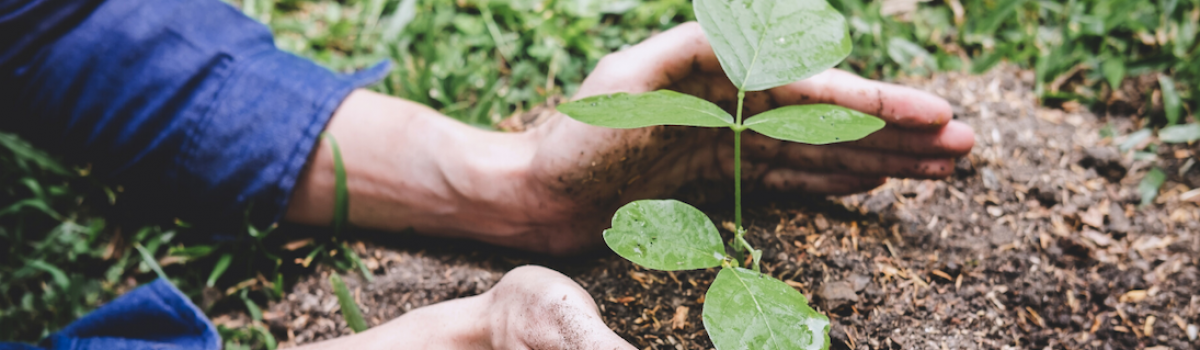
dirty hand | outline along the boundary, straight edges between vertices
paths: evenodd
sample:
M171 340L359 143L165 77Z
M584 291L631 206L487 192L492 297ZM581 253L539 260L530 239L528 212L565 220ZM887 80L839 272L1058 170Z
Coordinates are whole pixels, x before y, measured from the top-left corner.
M397 231L409 228L431 236L467 238L526 250L563 255L599 246L613 211L628 201L687 193L702 196L726 193L732 189L732 135L728 129L665 127L619 130L589 126L558 114L523 133L492 132L464 125L419 104L358 89L344 100L325 130L337 138L345 161L350 197L350 223L360 227ZM747 117L778 106L814 103L836 104L879 116L888 122L888 127L857 142L820 146L789 143L746 132L743 138L743 174L747 191L766 189L777 193L844 194L868 190L882 184L886 177L943 178L954 172L954 158L968 153L975 141L971 128L953 120L949 103L933 95L903 87L871 81L837 70L830 70L806 80L765 91L747 93L745 105ZM582 85L575 98L620 92L637 93L670 88L704 98L732 110L738 92L724 74L699 25L690 22L660 34L636 46L605 57ZM331 146L324 139L298 180L286 216L289 221L328 226L333 210L334 176Z
M857 142L820 146L783 142L748 131L743 142L743 174L749 190L764 188L774 192L820 194L847 194L868 190L883 184L886 177L938 179L953 174L954 158L968 153L975 142L971 127L952 120L951 106L941 98L913 89L871 81L834 69L803 81L765 91L746 93L745 111L747 116L785 105L823 103L840 105L881 117L889 123L885 129ZM540 195L539 206L546 242L559 237L563 244L596 242L612 213L619 206L631 200L671 196L686 185L690 194L710 189L728 193L732 188L732 133L726 129L663 126L629 130L608 129L590 126L560 115L532 130L538 144L529 173L537 185L529 191ZM729 82L698 23L687 23L656 36L636 46L604 57L573 98L621 92L637 93L669 88L703 98L724 107L733 115L738 90ZM563 232L579 232L579 241L569 242Z
M372 350L379 349L425 349L522 350L526 349L549 350L631 350L635 348L613 333L601 320L594 302L588 294L573 281L560 273L542 267L526 266L511 270L489 291L481 295L449 301L413 310L396 319L362 333L302 347L303 350L344 349Z

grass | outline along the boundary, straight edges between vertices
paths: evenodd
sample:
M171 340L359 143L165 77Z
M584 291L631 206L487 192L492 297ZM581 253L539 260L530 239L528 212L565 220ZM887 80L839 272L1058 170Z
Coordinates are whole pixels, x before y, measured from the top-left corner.
M270 228L249 226L237 240L213 241L181 222L157 223L119 221L112 211L123 189L109 187L90 174L87 165L67 164L7 133L0 138L0 340L36 341L123 292L157 277L156 267L209 313L244 311L256 320L239 329L220 329L229 349L274 348L275 340L261 323L261 304L282 297L287 285L320 263L351 272L356 265L354 250L332 233L289 240ZM571 95L602 55L643 40L652 34L693 18L689 0L512 0L508 1L450 0L247 0L233 5L270 26L280 47L344 73L388 59L396 63L392 74L372 89L429 105L452 117L486 129L507 116L527 110L554 95ZM1193 123L1198 102L1197 26L1200 0L1090 0L1048 1L956 0L922 3L911 9L858 0L831 0L850 20L856 50L841 67L878 80L943 71L981 72L1005 61L1036 71L1038 93L1048 105L1072 101L1102 109L1115 86L1133 76L1163 76L1141 98L1163 101L1134 117L1148 130L1176 123Z

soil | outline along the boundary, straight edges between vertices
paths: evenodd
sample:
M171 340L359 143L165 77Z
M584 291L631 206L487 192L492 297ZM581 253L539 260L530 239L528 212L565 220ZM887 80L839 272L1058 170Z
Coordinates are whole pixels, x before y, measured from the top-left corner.
M980 77L953 73L899 82L943 96L955 106L956 117L976 128L977 144L969 157L959 160L954 177L941 181L894 180L871 193L835 198L753 198L746 211L750 243L764 250L763 272L788 282L808 297L815 308L831 317L833 349L1200 349L1195 330L1200 321L1200 209L1197 205L1200 171L1192 166L1198 146L1160 146L1155 161L1120 153L1113 139L1100 136L1106 126L1121 136L1135 130L1141 120L1123 115L1102 116L1069 103L1056 110L1037 107L1030 72L1002 67ZM703 295L716 270L675 273L648 271L609 253L570 260L555 260L487 246L393 234L369 237L355 247L375 272L375 282L366 284L357 273L344 275L370 325L378 325L417 307L486 291L510 268L531 263L547 266L571 276L593 295L611 329L642 349L712 349L700 321ZM302 279L265 314L285 347L350 334L327 283L328 267ZM1169 177L1154 204L1139 209L1138 183L1152 166L1160 166ZM729 220L727 207L706 208L719 221ZM1129 114L1147 106L1123 107ZM673 322L677 312L687 316Z

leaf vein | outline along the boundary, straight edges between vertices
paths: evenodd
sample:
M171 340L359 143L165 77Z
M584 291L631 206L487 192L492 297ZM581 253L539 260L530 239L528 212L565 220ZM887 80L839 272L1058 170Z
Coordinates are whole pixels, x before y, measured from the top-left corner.
M738 278L740 284L741 283L754 303L758 313L757 315L763 318L764 324L768 330L773 344L774 344L776 349L782 349L779 344L775 336L775 333L771 327L763 309L756 296L739 274L734 269L734 276Z

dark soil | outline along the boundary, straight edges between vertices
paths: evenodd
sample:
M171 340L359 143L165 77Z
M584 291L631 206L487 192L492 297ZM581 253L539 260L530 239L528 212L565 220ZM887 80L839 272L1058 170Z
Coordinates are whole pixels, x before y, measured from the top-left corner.
M1193 331L1200 322L1200 227L1197 192L1185 193L1200 186L1200 169L1190 166L1199 151L1196 146L1158 147L1157 162L1120 154L1112 139L1100 137L1106 123L1120 136L1134 130L1137 120L1122 116L1103 117L1069 104L1060 109L1037 108L1031 89L1032 73L999 68L984 76L949 74L904 83L945 97L955 105L957 117L975 127L978 144L970 156L958 162L955 177L942 181L895 180L871 193L838 198L778 199L758 198L746 209L750 241L765 251L762 271L788 282L810 298L813 306L831 317L834 349L1184 349L1200 348ZM376 274L374 283L364 283L356 273L345 277L371 326L381 324L417 307L486 291L510 268L531 262L557 269L574 278L592 294L611 328L641 349L711 349L700 321L703 294L716 271L673 273L648 271L610 254L571 261L551 260L475 244L434 240L404 235L383 235L356 247ZM300 280L282 302L273 304L266 316L286 347L349 334L327 281L328 268ZM1146 171L1157 164L1170 176L1155 204L1141 209L1137 186ZM706 210L719 219L729 214L725 207Z

